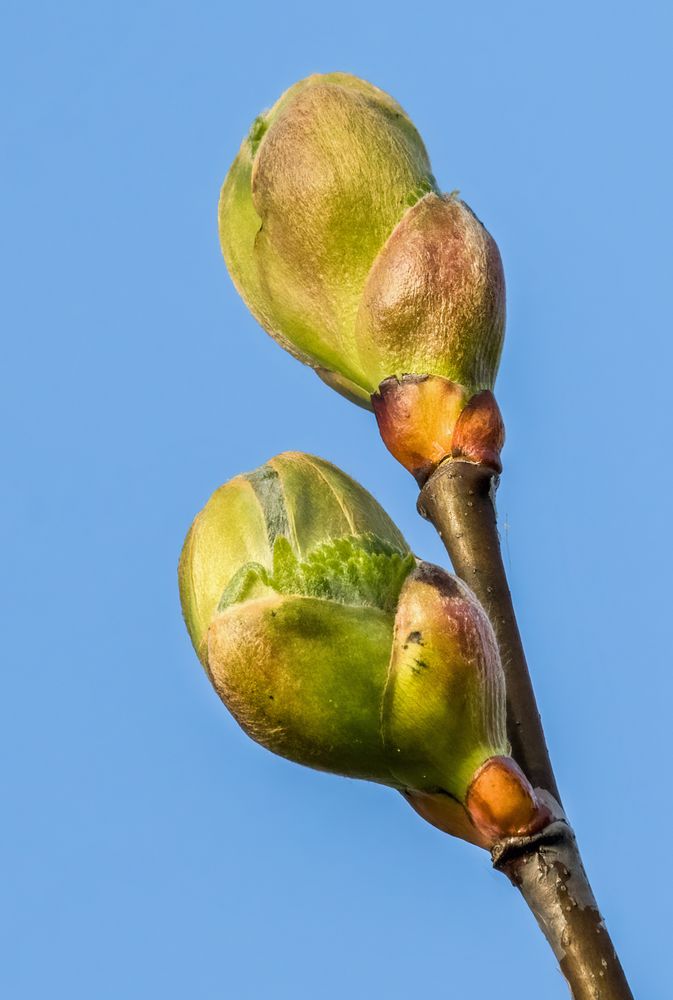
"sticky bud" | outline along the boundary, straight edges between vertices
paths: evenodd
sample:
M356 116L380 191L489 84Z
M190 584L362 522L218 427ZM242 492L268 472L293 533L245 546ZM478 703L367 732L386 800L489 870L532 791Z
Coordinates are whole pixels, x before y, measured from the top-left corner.
M403 109L386 93L357 77L339 73L311 76L290 88L271 109L256 120L224 182L218 210L222 252L235 285L260 323L285 349L316 370L323 380L351 400L371 409L371 396L387 377L409 375L437 375L463 386L468 396L493 386L501 353L505 315L504 277L497 245L478 219L458 197L439 193L422 139Z
M191 638L216 690L242 728L260 744L282 756L311 767L386 784L402 792L415 809L440 828L486 847L492 844L495 830L508 827L511 813L520 828L528 815L515 798L492 793L488 761L507 761L504 677L491 625L475 597L463 583L436 566L416 561L395 525L366 490L326 461L290 452L220 488L197 517L185 543L179 569L181 600ZM520 773L510 761L511 784Z

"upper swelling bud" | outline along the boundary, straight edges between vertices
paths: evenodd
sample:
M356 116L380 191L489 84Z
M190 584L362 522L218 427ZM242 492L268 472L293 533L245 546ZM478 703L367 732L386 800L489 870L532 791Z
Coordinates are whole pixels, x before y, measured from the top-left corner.
M358 403L371 408L371 396L385 379L411 374L441 376L464 387L466 396L493 386L502 345L505 313L504 277L497 245L468 207L456 197L439 193L422 139L402 109L387 93L353 76L337 73L309 77L290 88L271 109L256 120L225 180L219 206L220 239L226 263L236 286L257 319L282 346L315 369L328 384Z
M417 562L397 528L369 493L333 465L308 455L286 452L252 473L237 477L214 493L191 527L180 559L179 578L184 616L194 644L216 690L243 729L259 743L278 754L308 766L383 783L400 790L424 817L447 831L488 847L501 836L527 831L540 822L541 812L533 790L510 757L506 734L504 678L491 625L476 599L464 584L437 567Z

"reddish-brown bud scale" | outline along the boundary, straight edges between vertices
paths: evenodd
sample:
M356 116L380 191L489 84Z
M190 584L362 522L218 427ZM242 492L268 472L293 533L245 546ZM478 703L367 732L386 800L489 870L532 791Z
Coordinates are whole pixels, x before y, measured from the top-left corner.
M371 398L380 433L385 445L393 455L422 485L442 460L451 454L454 429L467 400L466 392L462 386L438 376L404 375L399 379L394 377L384 380Z
M484 390L472 396L461 413L453 433L451 457L487 466L499 474L502 470L500 453L505 441L505 429L501 414L493 393L489 390Z
M539 800L532 786L519 767L510 757L497 756L489 759L477 771L468 790L466 800L467 810L475 826L491 846L506 837L533 835L551 822L553 817L547 806Z
M444 793L429 793L412 790L406 790L403 794L406 800L423 819L443 832L457 837L484 849L490 849L493 843L492 839L487 836L474 825L463 804Z
M492 392L483 390L470 397L465 387L440 376L407 375L385 379L371 399L382 439L390 452L416 479L421 487L444 459L453 458L485 465L497 472L501 472L500 451L504 443L504 426L500 412Z

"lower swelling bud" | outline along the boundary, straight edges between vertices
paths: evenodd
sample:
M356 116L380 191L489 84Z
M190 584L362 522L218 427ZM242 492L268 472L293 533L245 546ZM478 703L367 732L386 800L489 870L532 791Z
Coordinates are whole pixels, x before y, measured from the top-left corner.
M190 632L216 690L243 729L261 745L296 762L338 774L371 780L399 789L423 816L448 831L485 847L535 820L537 803L531 791L532 817L518 804L501 806L501 784L478 777L494 773L489 761L509 761L508 777L521 784L520 801L529 793L526 781L509 758L505 727L504 679L491 625L468 587L437 567L415 561L399 532L369 494L334 467L310 456L281 456L248 477L239 477L217 492L193 525L180 565L181 595ZM258 482L242 504L242 480ZM216 580L220 598L211 598Z

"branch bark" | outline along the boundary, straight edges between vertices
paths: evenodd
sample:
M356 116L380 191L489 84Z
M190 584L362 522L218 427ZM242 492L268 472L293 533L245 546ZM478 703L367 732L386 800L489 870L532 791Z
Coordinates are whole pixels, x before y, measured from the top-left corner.
M419 495L418 511L435 526L447 550L456 573L469 585L488 613L496 634L507 682L508 730L513 755L533 785L552 796L556 806L560 799L534 693L502 559L494 500L498 482L497 473L483 465L448 459L430 477ZM520 890L552 948L575 1000L634 1000L586 876L573 831L566 821L555 821L535 836L505 841L492 851L494 864Z
M499 478L493 470L485 466L457 460L447 460L439 466L423 487L418 500L418 512L433 524L442 539L457 575L472 589L489 616L495 632L506 677L508 720L508 732L513 755L533 785L548 790L559 803L560 798L549 755L502 559L494 500Z
M583 866L574 834L566 823L557 821L536 837L506 842L493 851L494 867L506 874L514 886L519 889L551 947L575 1000L633 1000L632 993L598 907Z

